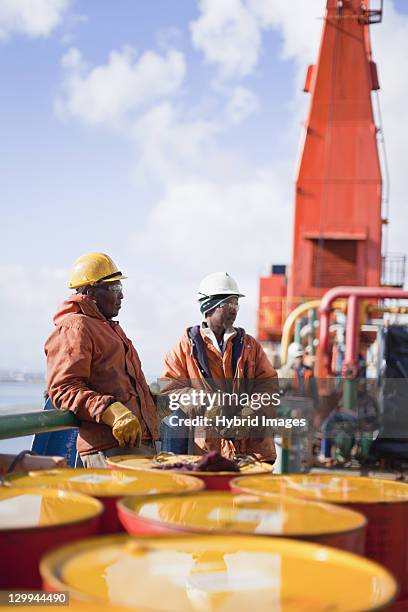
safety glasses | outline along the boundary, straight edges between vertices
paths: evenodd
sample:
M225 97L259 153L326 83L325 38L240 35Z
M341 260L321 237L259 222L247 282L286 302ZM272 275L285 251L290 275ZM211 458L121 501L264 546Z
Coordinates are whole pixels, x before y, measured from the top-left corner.
M120 283L105 283L107 284L102 284L97 286L97 288L100 288L110 292L117 293L118 293L122 292L123 288L122 284Z
M239 310L240 306L238 302L238 301L234 302L225 302L219 306L217 307L222 308L228 310L237 312Z

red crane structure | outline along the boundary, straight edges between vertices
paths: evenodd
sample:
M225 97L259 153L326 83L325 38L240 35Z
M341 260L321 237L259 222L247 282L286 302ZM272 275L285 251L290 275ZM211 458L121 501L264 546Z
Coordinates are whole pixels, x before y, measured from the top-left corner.
M296 182L292 263L287 276L285 266L272 266L272 275L260 279L260 299L258 315L258 336L261 341L279 341L286 316L300 303L322 297L328 289L338 285L357 286L402 285L401 273L396 281L386 282L382 274L382 229L387 220L383 206L381 165L379 156L378 137L379 130L374 119L372 92L380 89L376 66L372 59L369 30L370 24L380 22L382 18L382 2L377 2L376 8L370 8L369 4L360 0L327 0L323 29L317 64L308 67L304 89L311 94L310 108L305 127L305 137Z

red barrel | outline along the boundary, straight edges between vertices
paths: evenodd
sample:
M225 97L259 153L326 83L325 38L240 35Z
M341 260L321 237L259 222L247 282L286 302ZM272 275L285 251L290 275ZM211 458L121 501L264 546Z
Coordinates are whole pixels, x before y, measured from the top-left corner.
M97 500L82 494L35 488L0 487L0 590L17 589L41 589L41 581L38 568L40 558L52 548L82 538L98 534L99 521L103 510L102 504Z
M101 469L60 469L45 471L33 471L28 474L19 474L7 476L7 482L13 486L33 486L50 487L87 494L100 500L104 506L104 511L100 523L100 533L115 533L123 530L117 515L116 502L124 496L133 495L154 495L158 493L181 493L201 490L203 486L200 480L179 474L158 472L153 474L141 471L131 473L120 470Z
M285 537L314 542L360 554L364 553L366 519L361 514L328 504L315 503L277 495L269 499L251 495L235 495L228 492L204 492L197 494L190 494L182 497L173 495L141 499L129 497L118 502L119 517L129 534L140 536L165 534L179 534L183 532Z
M155 473L161 473L157 466L181 462L194 464L200 458L196 455L174 455L170 453L163 453L155 457L145 457L125 455L107 458L108 465L112 468L130 470L150 470ZM167 468L164 472L180 473L199 478L208 490L229 490L229 484L231 480L237 477L238 473L225 471L219 472L195 471L177 468L173 469ZM248 474L255 475L270 474L273 468L270 464L254 461L240 467L240 472L242 476Z
M408 600L408 484L399 482L363 477L336 476L329 474L311 474L307 475L287 475L267 477L260 479L249 477L235 479L232 484L234 491L265 496L279 494L288 495L309 500L335 503L362 513L368 519L365 554L388 568L396 577L400 586L400 599Z

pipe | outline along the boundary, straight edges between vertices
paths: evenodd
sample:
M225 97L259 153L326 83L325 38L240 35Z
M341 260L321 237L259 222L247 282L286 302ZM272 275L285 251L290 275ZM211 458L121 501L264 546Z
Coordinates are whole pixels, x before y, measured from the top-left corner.
M320 310L319 349L319 376L327 376L328 368L329 324L331 308L334 300L348 297L347 322L346 349L346 364L352 366L356 361L358 318L358 298L395 299L408 299L408 292L398 288L380 287L363 287L339 286L328 290L321 299Z
M318 309L320 305L321 300L316 299L305 302L299 305L290 313L286 319L282 330L281 349L281 364L284 365L287 360L288 347L291 339L291 334L293 326L298 318L305 312L310 309Z
M299 343L301 343L301 331L302 325L301 327L301 322L300 318L298 318L295 323L295 329L294 338L294 342Z
M356 331L358 328L359 319L358 302L358 295L351 295L348 300L346 332L345 365L350 364L354 364L356 360L357 344L357 335Z
M313 356L315 355L315 344L314 342L316 334L316 328L315 324L316 320L316 309L309 309L308 313L310 330L309 339L308 341L309 345L309 354Z
M403 314L407 314L408 312L408 308L406 307L388 307L372 306L368 305L367 310L368 314L379 313Z
M0 416L0 439L5 439L36 434L46 432L79 427L79 421L72 412L59 410L44 410L35 412Z

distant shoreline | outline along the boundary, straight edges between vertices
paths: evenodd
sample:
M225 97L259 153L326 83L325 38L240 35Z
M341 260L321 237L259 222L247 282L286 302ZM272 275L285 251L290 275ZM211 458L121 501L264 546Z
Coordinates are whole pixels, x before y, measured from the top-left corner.
M25 383L45 383L45 375L26 375L22 375L10 376L0 376L0 383L14 383L18 384Z

